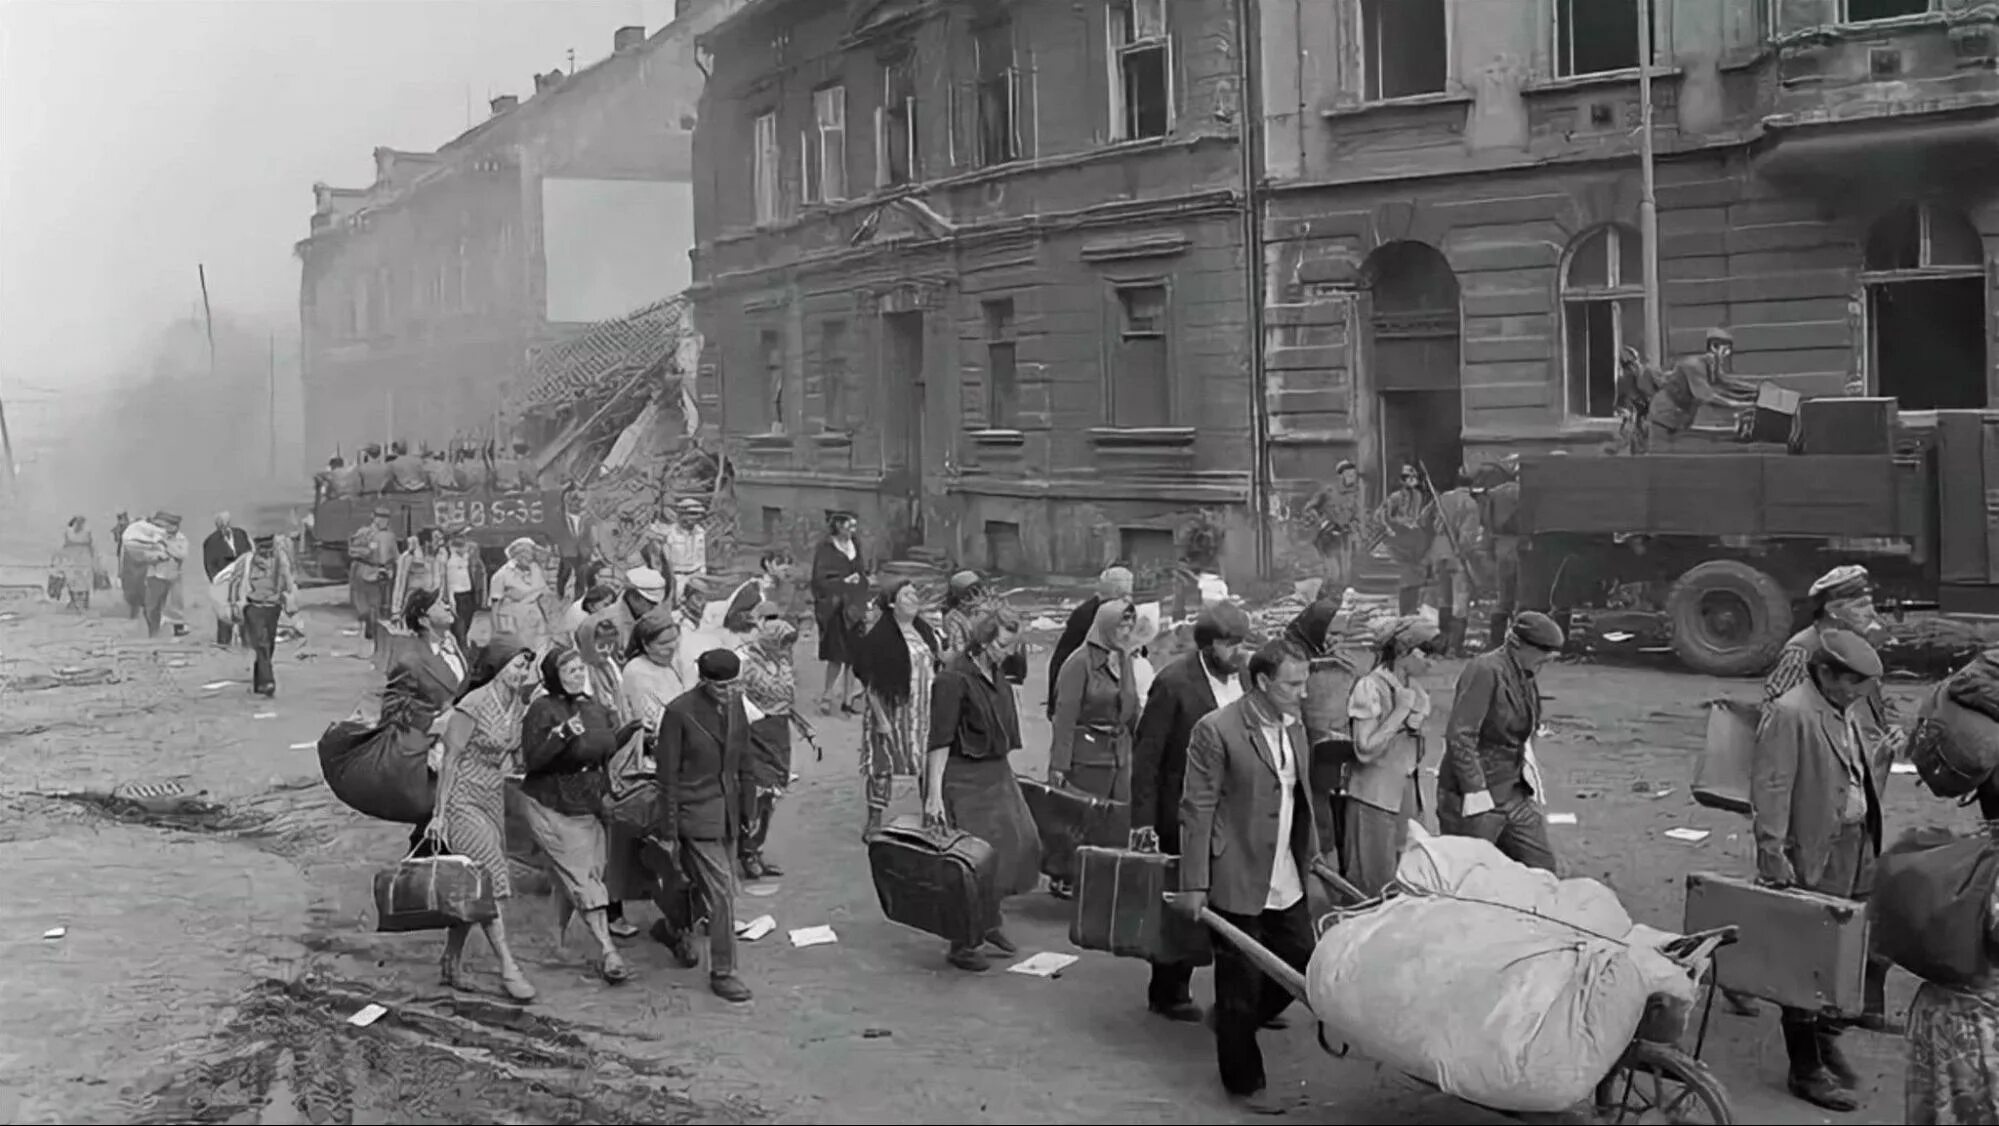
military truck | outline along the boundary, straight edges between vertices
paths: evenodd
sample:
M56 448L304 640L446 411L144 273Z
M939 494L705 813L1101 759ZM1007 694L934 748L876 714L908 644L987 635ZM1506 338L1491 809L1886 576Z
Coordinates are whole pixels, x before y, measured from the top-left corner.
M1635 456L1539 455L1522 459L1518 530L1523 537L1520 606L1621 622L1620 631L1655 631L1687 667L1715 676L1755 676L1771 667L1789 636L1805 623L1808 587L1817 576L1844 562L1868 567L1883 611L1935 610L1954 615L1999 615L1999 502L1999 439L1999 412L1943 411L1900 417L1890 400L1805 400L1787 441Z
M313 506L313 521L305 536L304 561L308 572L328 580L345 581L348 567L347 543L352 534L371 521L376 507L387 507L392 511L390 528L402 540L425 528L466 527L490 564L498 564L507 544L520 536L535 536L555 545L565 555L571 551L573 539L564 512L564 494L559 490L541 490L452 492L428 490L419 492L389 493L343 498L323 498Z

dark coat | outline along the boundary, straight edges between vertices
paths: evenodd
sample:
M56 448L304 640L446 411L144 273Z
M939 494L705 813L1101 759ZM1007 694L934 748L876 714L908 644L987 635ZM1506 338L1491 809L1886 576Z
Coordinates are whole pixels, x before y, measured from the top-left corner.
M1132 824L1134 828L1154 827L1166 852L1179 852L1180 828L1178 811L1186 770L1186 752L1196 724L1218 707L1200 652L1196 651L1174 660L1157 674L1148 694L1138 726L1132 761Z
M218 528L203 541L203 564L207 577L212 580L235 559L252 551L251 538L245 530L239 527L232 527L226 531Z
M748 717L739 699L726 712L706 689L696 686L669 703L662 714L653 749L661 794L659 835L667 839L684 838L703 841L734 841L746 819L745 802L753 799L755 792Z
M1047 714L1052 720L1056 708L1059 673L1070 655L1083 646L1087 640L1103 601L1101 595L1093 595L1071 613L1052 653L1047 676L1048 687L1046 706Z

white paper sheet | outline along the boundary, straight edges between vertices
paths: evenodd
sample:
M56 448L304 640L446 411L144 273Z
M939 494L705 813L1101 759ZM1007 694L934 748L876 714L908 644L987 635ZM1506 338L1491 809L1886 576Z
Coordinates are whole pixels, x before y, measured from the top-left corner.
M1007 972L1046 978L1056 977L1065 969L1079 960L1078 956L1053 952L1039 952L1009 967Z
M798 948L837 943L838 938L832 927L828 925L815 926L790 930L789 936L793 946Z

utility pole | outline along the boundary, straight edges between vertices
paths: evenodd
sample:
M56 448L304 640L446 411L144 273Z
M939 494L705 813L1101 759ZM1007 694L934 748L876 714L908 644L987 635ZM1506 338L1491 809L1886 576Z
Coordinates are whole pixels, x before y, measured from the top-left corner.
M209 372L212 385L216 372L216 352L211 308L208 289L205 278L205 266L199 262L197 265L209 358Z
M1655 175L1654 124L1652 79L1653 71L1653 0L1638 0L1638 8L1641 188L1640 213L1640 230L1644 278L1645 352L1647 361L1656 367L1662 363L1662 316L1660 286L1658 221Z
M275 359L275 331L269 334L268 397L269 450L268 467L268 476L275 481L277 474L277 446L278 448Z
M5 474L7 485L7 492L11 496L17 492L17 485L15 460L5 414L4 401L0 401L0 454L5 456Z

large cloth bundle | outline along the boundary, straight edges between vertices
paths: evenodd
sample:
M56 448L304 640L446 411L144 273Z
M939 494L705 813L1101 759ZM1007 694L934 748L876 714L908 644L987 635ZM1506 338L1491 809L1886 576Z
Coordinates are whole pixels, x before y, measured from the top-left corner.
M168 536L165 528L145 520L136 520L126 528L121 539L121 562L137 565L160 562L169 557L166 548Z
M1965 677L1986 663L1983 655L1930 694L1919 710L1917 722L1909 740L1908 753L1926 787L1939 797L1958 798L1972 792L1999 767L1999 724L1981 709L1980 677Z
M1515 863L1483 840L1430 837L1414 825L1397 877L1409 893L1340 920L1323 935L1307 970L1309 1003L1328 1029L1364 1055L1478 1105L1513 1113L1559 1113L1587 1097L1630 1044L1654 993L1692 1001L1692 982L1655 948L1670 935L1635 926L1609 889L1592 880L1564 880Z
M430 773L429 756L431 740L428 734L390 723L371 725L350 720L330 724L317 743L323 777L337 798L355 810L370 817L403 824L424 825L431 819L435 798L435 782Z
M1947 679L1945 686L1949 698L1956 703L1973 710L1988 718L1999 721L1999 649L1990 649L1982 652Z

